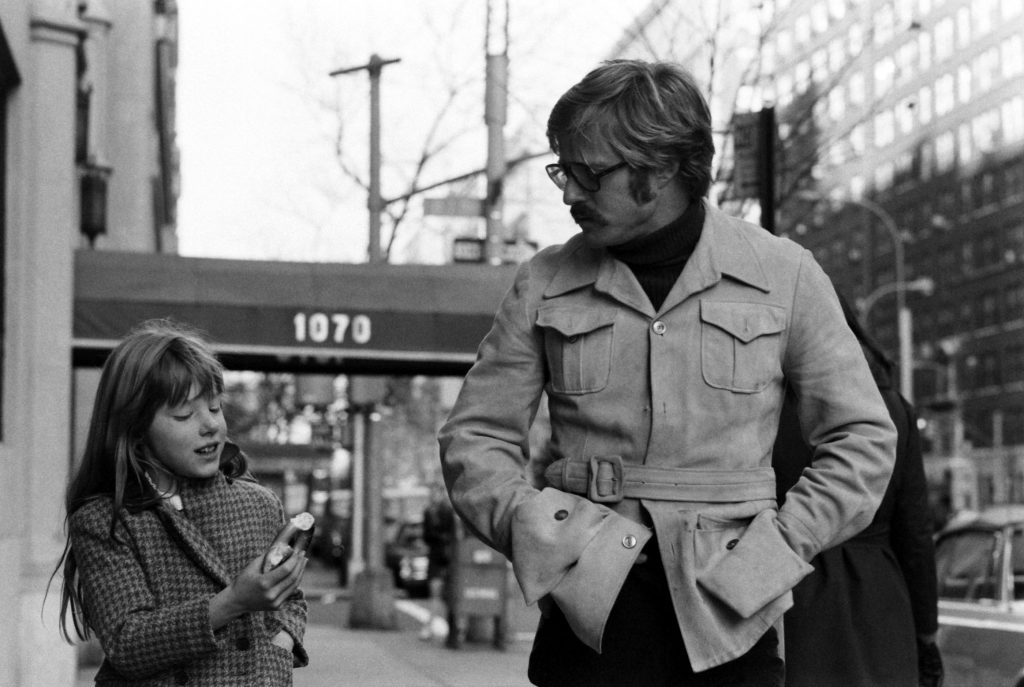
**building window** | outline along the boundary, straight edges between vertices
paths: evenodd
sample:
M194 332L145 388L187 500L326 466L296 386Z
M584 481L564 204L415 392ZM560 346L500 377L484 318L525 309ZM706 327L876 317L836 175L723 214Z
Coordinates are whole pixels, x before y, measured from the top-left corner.
M955 82L952 74L945 74L938 79L935 86L935 109L936 115L941 116L946 114L953 109L955 102Z
M935 140L936 156L936 168L939 173L947 172L953 168L956 160L956 156L954 136L952 132L947 131L939 135Z
M954 50L954 23L952 17L945 17L936 24L934 45L935 49L935 58L937 62L945 59L951 56Z
M863 29L859 23L853 23L850 27L848 34L849 52L850 56L856 58L862 53L864 43L863 34Z
M883 190L892 187L894 175L894 163L887 161L878 164L874 173L874 185L877 190Z
M1019 75L1024 69L1024 40L1018 33L1003 41L1000 47L1001 54L1002 74L1004 78L1009 79Z
M843 44L841 38L836 38L829 43L828 50L828 55L829 69L832 74L837 74L842 70L846 57Z
M993 27L993 15L996 3L992 0L973 0L971 7L972 18L974 27L974 35L979 38L992 31Z
M932 88L925 86L919 90L918 97L918 103L917 107L919 114L919 119L922 124L926 124L931 120L932 114Z
M864 104L866 95L865 90L865 82L863 74L859 71L851 75L849 82L849 99L852 104L856 105L860 105Z
M1008 204L1024 199L1024 163L1018 162L1012 162L1004 166L1002 187L1003 193L1003 201ZM1024 225L1018 225L1013 227L1019 242L1018 246L1020 250L1024 251ZM1024 252L1019 253L1024 258Z
M855 156L863 155L866 149L864 127L862 124L856 124L850 133L850 146Z
M971 37L971 25L970 8L966 7L960 7L956 14L957 32L957 47L962 50L970 45Z
M930 142L924 140L920 147L920 179L925 180L930 179L935 167L935 162L934 149Z
M829 75L828 66L828 57L827 52L824 48L814 52L811 59L812 69L812 77L815 81L822 82L826 81Z
M777 47L776 53L783 59L787 59L792 53L792 36L789 30L780 30L778 34L776 43Z
M874 42L877 46L883 44L892 39L895 19L891 4L885 2L874 14Z
M1000 72L999 55L999 49L994 47L985 51L976 58L973 64L973 74L976 81L976 86L979 93L984 93L991 89Z
M958 157L961 165L966 165L973 159L974 155L972 139L971 127L969 123L964 123L958 127Z
M828 28L828 9L824 3L820 2L812 6L811 13L812 28L817 33L824 33Z
M968 66L964 65L958 68L958 95L960 103L964 104L970 101L971 95L971 71Z
M931 52L931 47L932 43L930 33L926 30L922 30L918 38L919 48L918 53L920 70L923 72L930 68L932 59Z
M805 14L802 14L796 19L794 27L795 39L798 44L805 45L810 41L811 35L811 20L809 15Z
M913 98L907 98L897 104L894 113L900 134L908 134L912 131L914 124L914 110L916 106Z
M874 72L875 82L875 90L876 98L888 92L891 88L894 82L895 68L894 60L890 57L885 57L876 63Z
M1003 142L1008 143L1014 143L1024 140L1024 96L1017 96L1003 104L1001 108L1002 116L1002 126Z
M888 145L893 142L895 136L894 119L892 110L886 110L875 117L874 123L875 131L875 145L880 148Z
M844 93L842 88L836 87L831 90L828 95L828 110L830 119L834 122L840 121L843 117L845 113L845 108Z

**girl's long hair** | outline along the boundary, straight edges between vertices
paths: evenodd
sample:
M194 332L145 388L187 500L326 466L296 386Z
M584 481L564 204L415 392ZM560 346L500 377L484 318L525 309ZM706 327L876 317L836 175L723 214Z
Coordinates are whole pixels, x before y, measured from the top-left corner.
M115 538L115 528L123 508L133 512L157 505L161 497L146 478L146 469L156 469L143 451L144 438L158 410L165 405L175 406L188 400L194 389L205 395L217 396L223 391L223 368L201 336L186 326L169 320L150 320L139 325L115 347L103 366L93 408L83 455L65 493L65 530L72 514L89 501L107 497L112 501L110 535ZM52 578L62 571L61 613L60 628L65 639L71 641L67 620L70 611L75 633L81 639L87 639L90 632L82 598L78 567L69 536ZM246 475L248 465L239 451L224 451L219 469L230 478Z

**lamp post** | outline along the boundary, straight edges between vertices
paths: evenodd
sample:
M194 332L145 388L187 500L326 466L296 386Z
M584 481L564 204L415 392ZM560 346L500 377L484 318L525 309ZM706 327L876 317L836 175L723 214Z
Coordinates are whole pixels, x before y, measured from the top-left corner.
M895 268L895 280L892 290L896 296L898 354L900 375L900 391L908 401L913 401L912 321L910 312L906 305L906 296L904 240L893 218L882 206L867 198L851 198L833 199L813 191L800 191L796 195L802 199L814 201L835 201L861 207L876 217L884 226L893 242L893 248Z

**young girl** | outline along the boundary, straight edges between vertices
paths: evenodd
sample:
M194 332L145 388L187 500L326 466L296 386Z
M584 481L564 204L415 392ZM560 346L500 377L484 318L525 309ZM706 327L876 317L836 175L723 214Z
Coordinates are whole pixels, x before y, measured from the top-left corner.
M75 632L83 640L95 631L106 655L95 680L106 685L292 685L292 668L309 663L302 641L307 609L298 585L306 564L305 554L294 555L269 573L260 573L263 557L285 520L280 500L249 478L245 458L226 438L227 428L222 412L223 368L196 334L168 321L148 321L136 329L116 347L103 367L82 461L65 494L69 538L63 555L62 632L70 641L67 622L69 608Z

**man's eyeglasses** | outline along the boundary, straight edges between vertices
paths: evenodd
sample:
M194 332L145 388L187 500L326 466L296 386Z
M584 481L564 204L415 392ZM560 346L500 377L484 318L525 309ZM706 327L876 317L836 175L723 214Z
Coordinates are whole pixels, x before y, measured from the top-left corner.
M549 177L560 190L564 190L570 177L586 192L595 192L599 190L601 185L601 178L627 165L627 161L622 161L596 173L583 163L573 162L548 164L545 169Z

